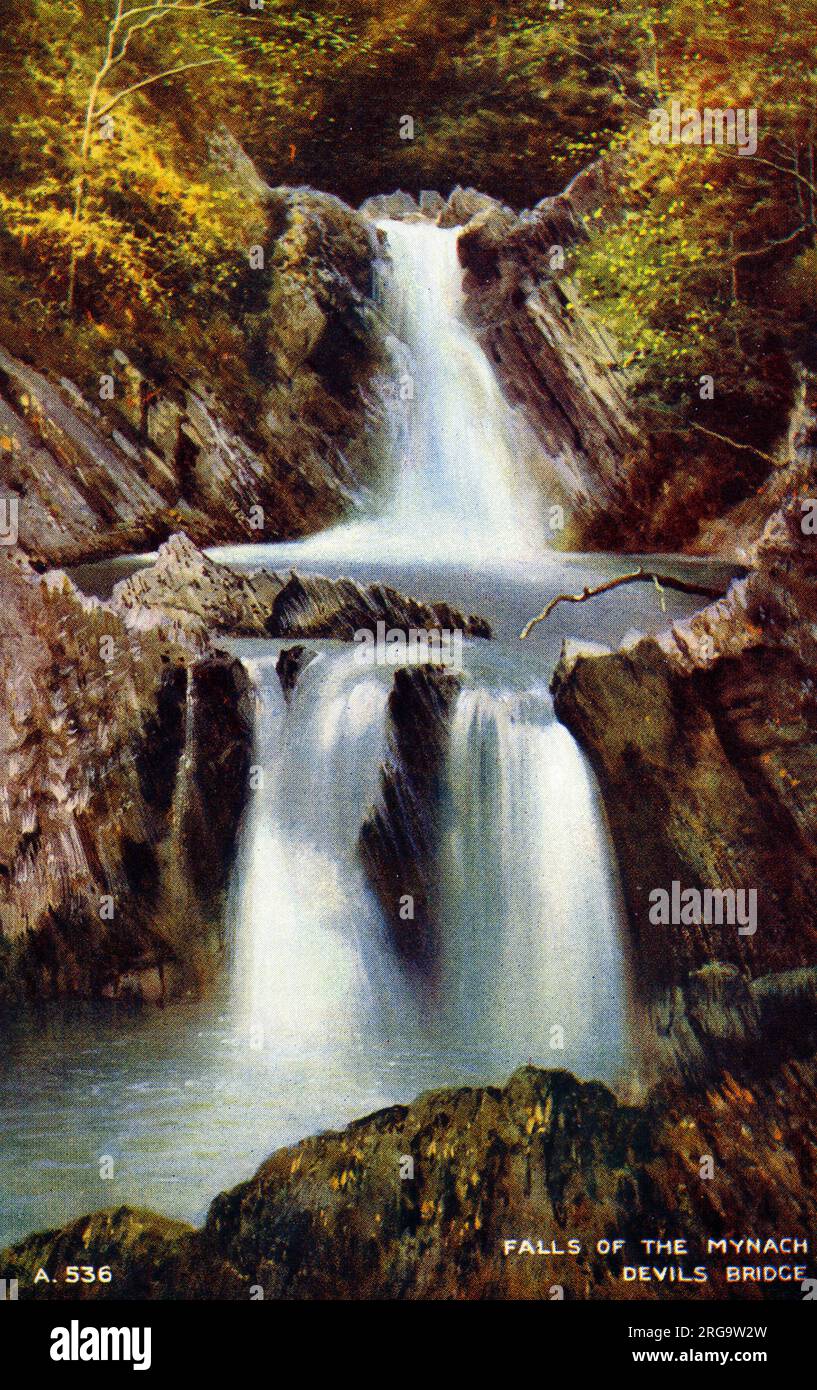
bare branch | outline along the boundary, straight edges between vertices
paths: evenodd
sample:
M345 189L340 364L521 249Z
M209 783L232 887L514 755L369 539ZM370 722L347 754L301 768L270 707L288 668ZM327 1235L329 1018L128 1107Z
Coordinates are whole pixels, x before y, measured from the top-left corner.
M220 64L226 61L226 58L214 58L184 64L153 75L120 91L105 103L96 113L96 119L100 120L118 104L125 97L154 83L177 74L194 69Z
M148 4L133 9L125 13L117 23L117 30L121 30L129 20L143 13L147 17L138 23L130 24L125 33L119 50L114 56L109 66L112 67L122 62L125 57L133 35L145 30L164 19L176 13L204 11L220 0L200 0L200 3L172 3L164 5Z
M771 250L787 244L803 233L810 230L807 222L803 224L787 235L771 242L759 248L736 252L733 257L734 260L748 259L764 255Z
M723 597L723 588L718 589L647 570L640 566L636 570L607 581L595 587L586 586L581 593L575 594L560 593L552 598L541 612L527 623L520 634L520 639L525 640L536 625L545 620L557 605L562 602L584 602L591 598L631 583L652 583L659 589L666 588L688 594L698 595L712 599Z
M691 422L694 429L727 444L736 449L752 452L776 467L778 466L779 460L749 444L743 443L721 434L695 422Z
M802 183L810 190L812 194L817 194L817 186L797 170L777 163L764 157L756 155L732 155L713 144L710 148L714 149L719 156L740 164L748 161L760 163Z

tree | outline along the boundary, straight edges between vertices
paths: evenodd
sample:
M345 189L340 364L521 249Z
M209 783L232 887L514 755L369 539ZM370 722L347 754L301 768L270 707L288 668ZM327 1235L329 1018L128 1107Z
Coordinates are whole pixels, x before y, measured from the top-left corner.
M130 95L163 80L193 69L207 66L224 61L222 56L188 62L158 71L129 84L110 96L105 97L105 86L109 78L126 59L129 46L135 35L169 18L196 16L212 8L219 0L158 0L154 3L136 4L130 9L125 8L127 0L116 0L116 10L109 23L104 48L104 56L91 81L85 106L73 203L72 232L76 232L80 220L88 175L88 163L95 126L106 118L120 102ZM69 314L73 314L79 252L76 236L72 237L66 308Z

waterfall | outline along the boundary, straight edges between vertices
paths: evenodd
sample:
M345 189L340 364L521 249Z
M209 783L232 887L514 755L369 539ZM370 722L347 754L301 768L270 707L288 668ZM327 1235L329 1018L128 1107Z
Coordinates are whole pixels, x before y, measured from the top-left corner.
M280 645L260 660L247 661L257 687L255 768L262 775L243 834L234 905L234 989L239 1026L274 1040L276 1047L332 1051L335 1066L345 1048L368 1052L368 1063L396 1037L439 1060L445 1078L455 1056L496 1080L526 1059L613 1079L625 1061L626 1035L624 970L620 950L620 892L606 824L592 774L571 735L556 721L546 688L521 691L479 683L497 679L490 654L480 653L481 676L469 675L454 709L440 807L440 957L434 979L423 982L400 962L361 867L357 845L360 827L379 794L379 771L387 752L387 702L393 669L360 667L354 651L326 643L302 673L287 705L274 667Z
M296 542L275 547L276 559L303 562L319 557L322 563L379 561L385 556L404 561L474 563L488 559L515 561L547 554L547 532L542 520L541 478L557 476L520 410L511 406L500 389L494 370L464 317L463 271L456 246L460 228L442 229L431 223L384 220L378 224L385 238L384 255L375 267L375 296L379 306L390 371L380 384L387 420L383 443L385 483L369 515ZM225 546L211 552L228 563L245 561L261 547Z
M449 829L443 854L441 999L446 1032L471 1032L476 1045L540 1063L613 1077L623 1064L626 1033L624 965L621 954L621 895L606 823L593 775L571 734L556 721L546 688L523 693L476 688L462 691L453 717L449 766Z
M239 856L234 921L234 985L239 1017L243 1025L309 1044L365 1028L372 1011L372 978L383 952L382 929L356 856L357 829L376 795L380 763L385 752L384 715L388 686L354 662L354 651L320 652L300 675L290 706L284 700L275 666L277 651L260 661L247 663L257 685L255 772L262 780L255 790Z
M388 259L380 264L377 293L387 325L396 378L392 392L392 454L395 482L383 522L391 534L411 538L416 547L421 538L424 552L444 556L454 550L480 557L493 554L540 554L545 543L538 515L540 506L523 464L535 446L520 414L511 408L502 393L492 367L463 317L462 269L457 252L458 228L444 230L425 222L386 221L380 224L387 238Z
M627 1028L619 882L593 774L570 734L556 720L534 649L466 641L463 686L454 710L437 814L439 841L438 959L427 977L401 960L362 867L358 846L360 828L380 796L380 768L388 752L388 698L394 668L360 666L357 650L319 641L287 704L274 667L283 644L269 642L249 664L259 692L255 761L264 774L245 827L236 878L234 988L241 1023L335 1060L351 1046L349 1072L370 1064L384 1084L399 1049L402 1074L428 1086L470 1077L498 1080L527 1059L613 1080L625 1060ZM387 580L396 557L414 557L441 575L440 598L452 567L489 575L528 546L541 555L542 537L526 480L524 427L501 393L491 365L465 322L456 229L387 221L378 292L394 368L389 445L392 485L379 517L343 526L285 548L287 560L348 556L360 564L378 557Z

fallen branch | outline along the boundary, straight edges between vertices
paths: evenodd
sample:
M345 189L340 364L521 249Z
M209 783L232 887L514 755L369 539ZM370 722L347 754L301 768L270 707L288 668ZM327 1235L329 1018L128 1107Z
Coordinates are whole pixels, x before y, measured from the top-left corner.
M541 613L529 621L520 633L520 639L525 640L536 625L546 619L556 606L561 602L582 602L627 584L643 582L654 584L659 593L665 588L688 594L698 595L712 599L723 597L723 588L718 589L647 570L641 567L633 571L617 577L593 588L585 587L581 593L575 594L560 593L550 600Z

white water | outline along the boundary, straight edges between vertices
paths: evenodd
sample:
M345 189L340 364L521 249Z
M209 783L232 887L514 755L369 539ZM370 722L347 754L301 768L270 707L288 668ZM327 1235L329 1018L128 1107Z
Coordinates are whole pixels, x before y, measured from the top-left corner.
M375 293L382 314L392 373L381 384L389 414L384 448L389 481L373 515L289 545L274 547L281 561L290 553L301 562L314 556L351 563L380 558L477 563L490 559L513 562L542 555L547 549L541 514L543 508L530 472L552 472L522 414L505 400L490 363L464 320L463 272L457 254L458 229L441 229L430 223L387 221L379 223L387 238L387 254L377 267ZM213 553L228 563L254 561L259 547L226 546Z
M470 1027L477 1039L501 1036L518 1057L611 1077L623 1063L626 1040L624 964L620 945L621 901L617 872L594 780L574 739L555 719L546 688L520 694L477 688L462 691L452 723L450 766L451 823L444 854L441 998L450 1029Z
M441 1084L454 1054L479 1063L495 1081L527 1059L614 1080L627 1059L625 971L620 948L621 906L617 874L594 781L573 738L555 719L547 688L517 689L489 644L470 644L471 667L452 716L450 749L437 811L439 858L438 958L428 977L401 962L361 867L357 847L360 826L379 796L379 769L387 753L387 700L393 669L360 667L352 650L328 643L301 675L289 707L280 691L275 662L281 642L262 659L248 662L259 689L256 761L265 773L245 830L236 878L234 987L237 1023L258 1048L331 1055L333 1068L359 1070L361 1047L383 1076L392 1044L437 1057Z
M381 541L408 540L428 558L467 553L479 560L496 555L541 555L545 541L538 515L540 505L519 457L534 446L520 416L504 399L491 365L463 319L462 269L457 254L458 229L394 221L381 224L387 233L390 261L381 268L379 294L385 320L392 330L389 342L397 371L392 447L395 483L382 523ZM410 387L410 399L401 399Z
M272 645L254 672L260 693L257 758L268 780L255 795L237 875L235 989L240 1025L346 1056L352 1069L366 1040L375 1048L398 1035L439 1057L442 1082L447 1054L479 1058L494 1078L529 1058L612 1078L620 1071L627 1048L619 891L605 823L591 775L573 738L555 720L540 664L532 680L519 650L478 642L466 644L465 682L453 717L444 791L437 809L440 864L438 958L427 980L402 964L361 869L357 848L360 826L378 797L379 767L387 752L387 701L393 670L360 667L353 651L323 644L320 657L301 675L288 708L278 688ZM381 267L379 294L395 370L390 439L392 485L381 516L285 548L324 556L409 553L432 564L458 556L474 568L530 549L541 558L543 543L520 455L526 432L502 395L491 366L464 321L456 233L421 223L387 222L388 258Z
M271 1033L278 1043L300 1041L308 1048L324 1038L335 1044L374 1025L374 981L387 961L383 929L356 856L358 830L377 793L379 766L385 753L384 710L389 687L355 664L353 651L321 652L299 677L290 707L285 702L274 663L281 643L270 656L248 664L257 684L257 730L255 764L264 779L254 792L236 878L235 987L241 1021L259 1041Z

